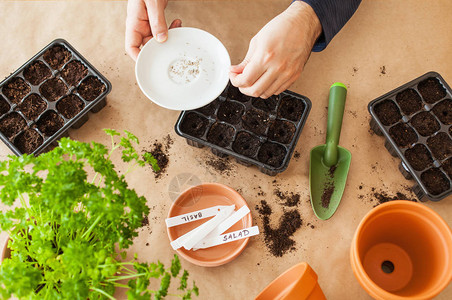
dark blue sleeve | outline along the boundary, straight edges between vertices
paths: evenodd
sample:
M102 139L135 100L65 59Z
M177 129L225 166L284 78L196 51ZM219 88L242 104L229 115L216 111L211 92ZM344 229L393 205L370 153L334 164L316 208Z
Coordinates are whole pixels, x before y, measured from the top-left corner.
M361 2L361 0L298 0L305 2L311 6L318 17L322 26L322 32L311 51L317 52L321 51L326 48L326 47L333 38L341 29L352 16Z

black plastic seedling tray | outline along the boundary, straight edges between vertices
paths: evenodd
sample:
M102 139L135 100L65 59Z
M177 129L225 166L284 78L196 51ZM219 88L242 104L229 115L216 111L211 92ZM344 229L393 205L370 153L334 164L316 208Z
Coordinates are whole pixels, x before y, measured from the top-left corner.
M452 95L451 88L437 72L429 72L370 102L368 106L371 117L370 125L375 133L385 137L385 146L392 155L401 159L399 169L407 179L413 179L417 182L412 189L420 201L439 201L452 193Z
M175 127L176 133L185 138L188 144L200 148L204 146L210 147L212 152L221 157L230 156L235 157L238 162L247 166L256 165L264 173L273 176L284 171L287 167L308 115L311 108L311 102L308 98L290 91L286 91L276 96L266 99L255 98L244 95L235 87L229 84L223 93L211 103L199 109L181 112Z
M13 73L0 83L0 138L18 157L24 153L37 155L47 150L62 136L66 136L69 128L79 128L89 119L88 111L97 112L106 105L106 96L111 90L111 83L98 71L77 51L66 41L62 39L56 39L40 51Z

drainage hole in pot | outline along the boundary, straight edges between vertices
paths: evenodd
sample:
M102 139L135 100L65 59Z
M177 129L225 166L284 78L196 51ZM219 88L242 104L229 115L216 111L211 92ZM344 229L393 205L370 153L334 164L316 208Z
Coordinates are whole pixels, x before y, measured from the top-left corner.
M21 78L20 77L16 77L7 82L3 87L3 92L6 97L12 102L17 104L18 103L29 93L31 89L29 85Z
M287 121L279 120L275 120L270 126L268 134L268 137L272 140L286 144L289 144L292 140L294 136L296 129L295 125Z
M37 126L40 131L47 136L51 136L56 133L59 129L63 127L64 123L64 122L63 118L58 115L55 111L50 110L43 114L39 120L37 122Z
M43 56L44 60L54 69L59 69L66 63L71 59L72 55L64 46L60 45L56 45L46 50L46 51Z
M405 124L401 123L399 123L389 129L389 133L395 142L399 147L407 147L416 142L418 138L414 130L409 126Z
M97 78L93 76L89 76L89 77L82 81L77 90L80 95L86 100L89 101L93 101L99 96L106 90L106 86Z
M390 261L387 260L385 261L381 264L381 267L384 273L389 274L393 272L394 270L394 264Z
M53 102L57 100L64 95L65 95L68 90L66 86L62 80L57 78L53 78L48 80L41 85L39 89L41 93L48 101Z
M207 128L208 122L208 120L204 117L192 112L186 114L182 122L181 121L180 129L182 132L192 136L197 137L199 138L203 136Z
M236 138L232 146L233 149L236 153L244 155L248 157L253 157L255 156L260 145L261 144L259 138L247 132L242 132L238 133Z
M385 100L375 105L375 106L374 110L378 118L382 124L388 126L394 124L399 121L402 117L398 108L394 102L390 100Z
M273 143L267 142L262 145L262 146L259 151L258 156L258 160L263 163L267 164L276 168L281 166L287 153L285 148L281 145Z
M278 116L292 121L297 122L301 117L305 109L305 104L299 99L294 98L290 96L284 96L281 101L281 103L278 110Z
M231 144L235 131L235 129L231 126L224 124L220 123L216 123L211 126L211 127L207 135L207 141L208 141L221 147L226 147Z
M418 89L423 98L424 98L425 102L432 104L446 96L446 91L445 89L437 78L431 77L421 81L418 85Z

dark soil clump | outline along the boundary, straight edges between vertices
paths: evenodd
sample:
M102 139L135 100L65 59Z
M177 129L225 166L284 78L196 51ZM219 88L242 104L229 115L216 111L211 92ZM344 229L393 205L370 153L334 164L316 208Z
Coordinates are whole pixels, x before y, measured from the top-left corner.
M210 116L214 115L219 102L218 98L217 100L216 98L214 101L196 110L197 111L205 115L206 116Z
M64 68L61 72L61 75L66 82L71 86L75 85L88 74L88 69L79 61L70 61Z
M259 135L265 135L270 121L268 114L262 111L254 109L249 109L242 118L243 123L242 123L244 128L253 132Z
M292 98L293 97L282 97L280 105L278 111L278 116L295 122L299 121L302 116L305 109L305 105L301 100Z
M278 189L276 189L275 191L274 189L274 193L279 199L283 201L281 204L284 206L290 207L294 207L299 205L298 204L300 203L300 195L298 194L294 194L293 192L289 193L287 192L283 192Z
M88 101L92 101L94 100L103 93L106 89L106 87L100 80L93 76L91 76L82 81L77 90L81 97Z
M242 102L247 102L251 100L252 98L252 97L242 94L238 88L234 86L231 85L228 89L227 96L228 99L234 100Z
M258 205L256 205L256 210L257 210L259 214L263 215L267 215L268 216L272 214L272 210L271 208L265 200L261 200L260 202L260 206Z
M0 95L0 115L2 115L8 112L10 108L10 106L4 98Z
M301 154L297 151L295 151L293 156L295 159L299 159L301 156Z
M451 155L452 155L452 141L445 132L441 132L436 135L427 139L427 143L428 147L432 150L433 156L440 160L444 159Z
M218 119L225 122L235 125L235 124L239 123L240 120L245 108L242 104L236 102L228 101L224 101L224 102L220 104L217 114Z
M235 140L232 146L233 150L239 154L246 155L244 156L250 157L254 157L256 154L258 150L261 143L260 142L259 138L247 132L243 131L242 131L237 134L237 135Z
M61 97L65 95L68 90L66 86L63 81L57 78L53 78L48 80L41 85L39 89L41 93L48 101L53 102L57 100Z
M414 130L409 126L405 124L401 123L399 123L389 129L389 133L395 142L399 147L407 147L416 142L417 140L417 136Z
M265 142L262 146L259 151L258 156L258 160L263 163L267 164L276 168L281 166L283 162L286 155L286 149L281 145L273 143Z
M7 82L3 87L3 94L12 102L17 104L18 103L29 93L31 89L29 85L21 78L17 77L16 77Z
M38 85L46 79L51 77L52 73L50 69L41 61L36 61L32 63L26 68L25 69L23 73L25 79L34 85Z
M433 162L433 161L432 157L428 149L422 144L418 144L413 147L405 151L405 156L412 167L417 171L421 171L425 169L430 166Z
M222 175L229 175L233 168L233 165L228 158L222 158L216 157L205 161L206 165L207 165L211 167L215 170Z
M157 163L160 169L157 173L154 170L154 175L155 179L159 179L160 178L166 173L168 165L169 165L169 156L168 152L173 142L169 134L163 139L163 143L156 140L154 142L151 147L151 150L146 152L151 153L153 157L157 160Z
M221 147L226 147L230 145L234 136L235 132L234 128L228 125L220 123L216 123L211 126L211 127L207 135L207 141L217 145Z
M333 184L331 183L328 184L327 183L323 191L321 199L321 204L323 208L328 208L330 204L331 198L334 192L335 188Z
M43 143L43 139L41 135L39 133L32 129L28 129L23 132L17 136L14 142L15 145L19 150L22 153L30 154L35 150Z
M399 105L401 109L406 115L410 115L419 110L422 109L422 102L421 98L417 92L413 89L410 88L403 91L397 94L396 99L396 100Z
M73 94L70 94L59 101L56 106L57 110L67 119L70 119L74 117L81 111L82 111L85 105L83 101L77 96Z
M437 78L431 77L423 81L418 84L418 89L420 93L426 102L432 104L446 96L446 91L444 87L442 85Z
M296 129L295 124L294 126L291 122L280 120L275 120L270 126L268 133L268 136L270 140L276 141L285 144L289 144L292 140L294 136Z
M442 101L438 104L432 109L433 112L443 124L448 125L452 124L452 100L448 99Z
M375 106L375 112L378 118L382 124L388 126L394 124L399 121L402 117L398 108L394 102L390 100L386 100L381 102Z
M411 199L407 196L404 194L400 192L396 192L396 195L391 196L386 193L387 192L381 191L379 192L374 192L373 195L377 201L378 203L374 206L378 206L380 204L385 203L390 201L399 200L407 200L415 202L417 201L415 199ZM373 190L375 190L374 187Z
M0 120L0 130L7 138L11 138L21 131L25 128L27 124L25 120L17 113L16 112L12 112Z
M191 112L184 117L184 118L180 125L181 131L192 136L200 138L203 136L207 128L208 123L209 123L207 119L195 113Z
M430 193L434 195L438 195L448 190L450 186L450 183L446 176L439 170L441 169L433 168L426 171L421 174L421 180L424 184L426 188Z
M424 111L417 114L411 119L411 123L422 136L429 136L431 135L440 129L440 125L433 115L431 113L427 112Z
M64 123L64 122L63 118L58 115L55 111L49 110L51 111L48 111L43 115L41 117L37 122L37 126L40 131L45 135L47 136L51 136L55 134L59 129L63 127Z
M267 99L258 98L254 98L252 101L252 105L256 108L260 109L266 112L274 112L276 108L278 101L278 96L273 95Z
M44 60L54 69L59 69L66 63L71 59L72 55L66 48L60 45L57 45L52 47L45 52L43 56Z
M141 227L148 226L149 224L149 219L147 215L143 218L142 222Z
M20 110L28 120L35 120L41 113L45 111L47 107L47 103L37 94L31 94L31 95L24 99L16 108L16 110Z

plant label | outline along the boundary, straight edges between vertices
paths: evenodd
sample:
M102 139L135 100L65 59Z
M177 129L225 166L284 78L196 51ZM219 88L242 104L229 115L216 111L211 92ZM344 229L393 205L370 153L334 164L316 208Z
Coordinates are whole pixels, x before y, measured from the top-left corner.
M217 205L219 206L215 206L208 208L192 212L184 214L169 218L166 219L166 224L168 228L171 227L184 224L195 221L215 216L216 215L223 209L229 206L227 206Z
M242 229L232 232L217 236L213 238L203 241L199 247L197 246L198 249L202 249L219 245L235 241L253 236L257 235L259 234L259 230L258 226L254 226L248 228Z

